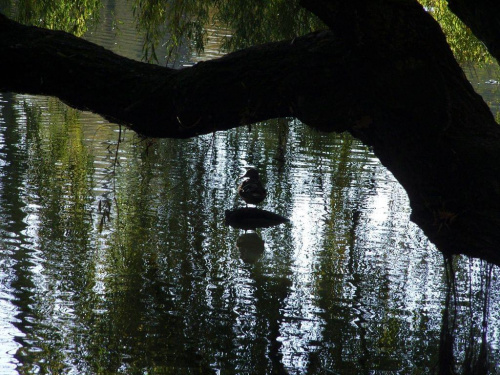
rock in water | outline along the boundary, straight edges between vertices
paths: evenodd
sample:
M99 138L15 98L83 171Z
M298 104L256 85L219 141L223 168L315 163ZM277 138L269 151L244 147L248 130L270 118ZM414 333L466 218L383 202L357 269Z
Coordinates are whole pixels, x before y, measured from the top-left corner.
M249 230L259 228L267 228L289 222L289 219L269 211L251 207L252 208L239 208L232 210L225 210L225 224L240 229Z

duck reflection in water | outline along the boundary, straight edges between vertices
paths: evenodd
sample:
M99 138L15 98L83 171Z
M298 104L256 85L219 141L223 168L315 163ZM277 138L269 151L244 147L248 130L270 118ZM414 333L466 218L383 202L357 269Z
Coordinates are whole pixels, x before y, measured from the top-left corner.
M246 179L238 186L238 193L248 206L248 204L256 205L262 202L266 197L267 193L265 188L260 180L259 173L256 169L250 168L241 178Z
M260 236L254 232L256 228L267 228L289 222L289 219L274 213L253 207L249 208L240 208L225 211L225 224L234 228L246 230L252 230L252 232L240 235L237 240L236 245L240 252L241 259L246 263L255 263L264 252L264 242Z
M251 232L249 233L245 233L239 236L236 243L236 246L240 252L240 256L243 261L251 264L256 262L261 256L264 252L264 240L255 232Z

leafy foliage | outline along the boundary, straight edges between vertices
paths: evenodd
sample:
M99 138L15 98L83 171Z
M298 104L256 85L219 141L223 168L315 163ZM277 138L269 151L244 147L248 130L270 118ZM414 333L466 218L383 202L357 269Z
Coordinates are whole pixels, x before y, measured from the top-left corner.
M181 46L190 48L197 53L202 52L209 39L222 37L221 50L229 51L267 42L293 38L325 27L320 20L300 6L298 0L136 0L132 0L131 4L136 21L136 28L143 37L143 59L150 62L158 62L157 48L165 42L167 49L167 60L175 56ZM12 8L14 17L23 23L53 29L59 29L81 36L90 28L99 21L99 12L103 5L101 0L77 0L71 1L35 0L3 1L0 5L2 9ZM456 57L459 62L481 62L488 63L492 60L485 47L459 19L448 9L446 0L418 0L439 23Z
M280 0L266 1L260 0L256 1L246 0L233 1L225 0L200 1L195 0L134 0L134 13L137 19L137 26L144 36L144 55L146 60L151 61L157 60L156 48L167 34L167 59L176 53L180 46L188 44L198 53L203 50L207 40L211 36L208 30L224 30L222 49L228 51L275 40L288 39L304 34L322 27L321 21L298 5L298 0L290 1ZM225 29L230 30L226 34Z
M100 0L80 0L64 1L42 0L20 0L16 7L17 11L15 15L19 22L26 24L33 25L50 29L57 29L72 33L77 36L81 36L91 27L99 21L99 11L102 5Z
M215 7L217 11L214 20L218 23L225 25L233 31L232 36L226 40L224 47L229 50L247 47L251 45L267 42L293 38L325 27L318 18L299 6L298 1L293 1L275 0L271 1L259 0L258 1L248 0L231 1L227 0L215 0Z
M490 63L493 61L486 48L482 42L477 39L469 28L456 16L448 9L447 0L418 0L425 8L439 23L456 58L461 63L473 62L486 63Z
M156 48L160 45L162 40L167 36L167 60L183 45L187 42L199 52L203 50L206 33L205 25L209 23L210 19L209 12L210 14L209 2L194 0L134 0L133 9L137 24L138 31L142 33L144 37L144 43L143 50L145 60L152 62L158 60L156 53Z

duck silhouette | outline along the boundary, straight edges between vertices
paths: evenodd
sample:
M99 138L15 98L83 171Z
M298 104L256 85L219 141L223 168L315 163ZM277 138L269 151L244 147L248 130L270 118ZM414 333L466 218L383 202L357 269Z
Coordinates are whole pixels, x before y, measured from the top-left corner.
M267 194L266 190L260 180L259 173L255 168L251 168L240 178L244 178L244 181L239 185L238 189L238 193L247 205L250 204L256 205L262 202L265 198Z

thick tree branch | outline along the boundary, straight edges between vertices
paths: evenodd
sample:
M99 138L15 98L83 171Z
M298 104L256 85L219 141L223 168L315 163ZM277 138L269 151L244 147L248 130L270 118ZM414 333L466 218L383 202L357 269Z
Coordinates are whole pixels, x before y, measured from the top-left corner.
M294 40L253 47L179 71L140 63L117 56L97 46L62 33L22 26L0 17L0 90L59 96L73 106L97 112L114 121L127 124L139 133L159 137L189 137L280 116L294 116L311 126L324 131L348 131L374 148L376 154L407 190L413 211L412 217L442 252L470 254L500 264L500 162L500 131L487 105L475 92L455 60L438 25L414 0L302 0L303 5L321 17L331 30L299 37ZM15 69L21 69L27 75L11 74Z
M336 42L328 32L316 33L290 41L268 44L233 53L219 59L200 63L191 68L176 70L138 62L116 55L98 46L65 33L24 26L0 16L0 90L57 96L74 107L99 113L110 120L129 126L140 134L155 137L185 138L277 117L295 116L313 125L326 127L324 115L315 108L329 108L332 98L344 96L339 88L343 79L342 69L346 69L341 50L335 47ZM346 123L338 122L339 127L331 130L343 131ZM326 74L330 80L323 80Z

